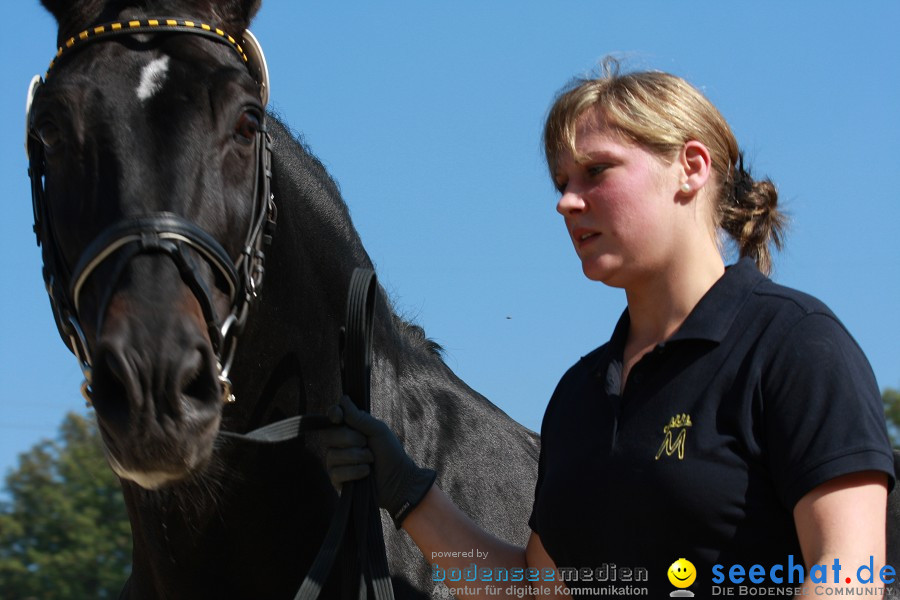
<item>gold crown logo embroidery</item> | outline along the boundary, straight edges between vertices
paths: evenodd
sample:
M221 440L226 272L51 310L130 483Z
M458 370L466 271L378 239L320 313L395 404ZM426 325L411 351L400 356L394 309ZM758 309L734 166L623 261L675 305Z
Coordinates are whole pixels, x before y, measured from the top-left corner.
M685 450L685 446L687 430L692 424L690 415L682 413L671 417L667 425L663 428L664 439L654 459L658 460L665 452L666 456L671 456L677 452L677 458L683 461ZM674 436L673 432L678 434Z

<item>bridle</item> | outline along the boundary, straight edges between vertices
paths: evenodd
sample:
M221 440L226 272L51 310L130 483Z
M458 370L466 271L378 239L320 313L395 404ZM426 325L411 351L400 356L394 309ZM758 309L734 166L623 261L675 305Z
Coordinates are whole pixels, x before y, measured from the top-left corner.
M264 273L264 249L271 241L276 219L276 207L270 190L271 170L271 139L266 130L264 112L256 136L256 166L254 180L254 205L249 227L237 259L233 260L228 253L209 233L178 215L166 212L150 213L139 217L123 219L109 226L90 242L70 272L56 243L44 190L45 157L32 112L32 104L44 81L38 74L29 86L26 110L26 151L28 156L34 215L34 229L38 245L42 247L43 275L55 321L61 337L78 360L84 376L81 392L89 405L92 400L92 357L80 320L81 296L85 284L98 267L114 256L119 257L112 284L103 296L99 309L101 319L111 298L115 282L129 261L140 254L165 253L173 260L182 279L198 300L217 361L218 377L224 402L235 401L229 376L236 349L237 339L245 324L250 305L260 292ZM246 30L240 42L223 30L195 20L168 18L148 18L102 24L89 28L70 38L59 48L44 77L49 78L55 68L72 54L90 44L136 34L190 34L203 36L232 47L258 84L263 109L269 99L269 82L266 61L258 41ZM222 320L216 314L211 291L198 274L191 250L212 268L227 283L230 311Z

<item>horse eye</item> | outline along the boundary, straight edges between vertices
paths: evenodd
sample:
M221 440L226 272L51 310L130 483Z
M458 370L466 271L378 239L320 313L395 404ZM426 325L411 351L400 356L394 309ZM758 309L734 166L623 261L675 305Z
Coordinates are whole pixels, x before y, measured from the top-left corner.
M62 137L60 130L57 126L52 123L46 123L38 127L37 131L37 135L41 142L44 146L46 151L50 151L57 147L61 141Z
M259 118L253 113L245 110L239 118L234 129L234 136L237 141L245 144L249 144L253 142L260 126Z

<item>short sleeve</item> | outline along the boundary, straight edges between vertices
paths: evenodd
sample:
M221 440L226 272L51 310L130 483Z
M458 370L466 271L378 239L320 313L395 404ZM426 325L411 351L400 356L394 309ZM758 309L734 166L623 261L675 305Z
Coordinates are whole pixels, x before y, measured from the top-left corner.
M890 488L893 484L893 456L886 429L880 393L872 370L862 351L840 322L831 314L814 312L804 316L787 331L760 377L764 419L763 435L774 480L780 499L789 510L808 492L830 479L850 473L872 470L886 472Z
M538 463L538 472L535 487L534 500L531 514L528 521L530 529L540 536L538 513L538 499L542 486L546 469L547 455L549 438L553 438L549 431L552 427L553 419L552 420L553 408L559 394L559 389L565 379L565 375L553 393L544 414L541 426L541 445Z
M534 532L539 534L537 519L537 498L542 484L544 469L544 453L543 447L539 456L538 475L535 487L535 501L533 504L532 511L528 521L529 526Z
M569 389L569 383L573 372L579 367L579 362L566 372L557 384L545 410L542 420L540 434L541 444L538 463L538 471L532 509L528 522L530 529L540 536L540 523L538 502L542 488L549 459L549 453L553 446L553 439L561 430L556 418L558 403L562 402Z

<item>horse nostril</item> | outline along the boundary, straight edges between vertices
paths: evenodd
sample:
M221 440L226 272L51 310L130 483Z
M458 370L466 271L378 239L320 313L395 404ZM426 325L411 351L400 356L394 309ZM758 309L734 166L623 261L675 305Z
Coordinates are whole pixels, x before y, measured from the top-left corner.
M128 370L125 365L122 358L118 352L112 351L104 353L104 362L105 366L114 377L114 379L120 382L124 382L129 377Z
M139 402L142 396L137 392L137 384L135 372L129 365L120 347L112 344L102 344L94 372L92 388L94 388L93 405L99 411L104 413L105 418L114 420L119 419L126 420L129 409L129 402L121 402L122 398L132 398Z
M198 401L202 403L217 399L219 392L217 379L215 375L214 362L206 348L197 348L188 352L182 360L178 381L178 390L183 401Z

